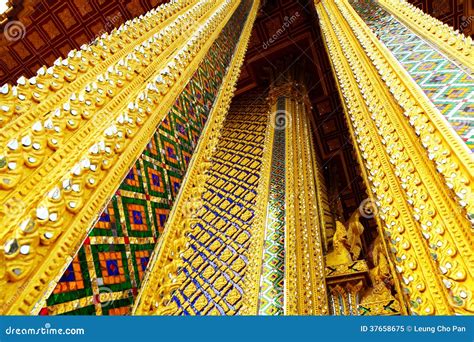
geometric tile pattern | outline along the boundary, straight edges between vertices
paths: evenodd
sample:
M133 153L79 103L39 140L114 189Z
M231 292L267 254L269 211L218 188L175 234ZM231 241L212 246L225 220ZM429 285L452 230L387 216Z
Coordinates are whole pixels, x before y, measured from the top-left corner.
M266 130L268 123L268 107L263 98L258 102L253 102L253 96L251 102L244 99L233 100L223 126L216 150L212 157L212 163L203 195L203 206L197 216L193 231L189 236L189 248L183 253L182 260L184 265L182 271L186 277L183 283L173 294L173 299L178 307L178 314L187 315L233 315L238 313L243 295L242 282L248 262L246 253L250 245L252 230L252 224L255 213L257 190L260 178Z
M267 210L267 221L265 235L262 273L259 297L259 315L284 315L284 309L285 244L285 189L286 183L285 174L286 129L286 125L279 125L274 122L274 136L270 176L269 199ZM279 97L277 104L277 113L281 113L285 111L285 97ZM277 120L276 114L271 120Z
M242 16L236 15L214 43L199 67L160 124L145 150L126 175L122 183L100 215L97 222L51 295L47 300L47 307L43 308L40 314L66 314L128 315L139 290L152 253L165 225L168 215L182 183L190 160L222 82L226 69L232 58L242 27L240 21Z
M359 1L351 0L352 5L366 23L407 71L458 134L466 143L470 150L474 152L474 78L452 61L410 30L372 0Z

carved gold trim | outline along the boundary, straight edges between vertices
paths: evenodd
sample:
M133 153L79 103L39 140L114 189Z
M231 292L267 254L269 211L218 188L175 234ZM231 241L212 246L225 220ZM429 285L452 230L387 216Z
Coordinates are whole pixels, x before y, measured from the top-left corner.
M313 159L311 148L311 131L309 121L309 116L304 98L306 91L303 87L295 85L285 94L279 96L285 96L286 128L286 215L287 219L286 230L286 247L285 276L285 314L290 315L322 315L328 313L327 293L324 272L323 241L321 230L326 228L323 224L324 220L318 209L318 191L316 187L313 163L318 161Z
M403 112L422 146L426 149L426 154L438 171L444 178L446 186L453 190L449 192L451 198L458 202L459 206L466 209L466 216L470 213L474 213L474 195L471 180L474 174L474 155L442 115L407 72L385 46L378 40L370 29L347 2L337 2L338 5L382 79L396 99L399 105L403 108Z
M377 224L378 234L383 237L382 242L386 256L388 256L392 259L389 265L394 284L399 302L402 303L401 308L401 312L404 316L408 314L405 295L404 297L400 280L395 269L395 265L393 253L389 253L390 250L387 242L385 238L384 227L384 222L379 215L375 215L374 218ZM357 141L357 137L351 124L349 110L345 101L344 100L345 97L341 88L339 79L338 78L333 64L332 67L332 72L338 86L337 88L341 101L352 143ZM373 185L369 179L370 176L367 168L364 167L365 163L360 149L357 144L353 143L354 148L356 153L355 153L364 183L369 190ZM367 193L370 203L376 203L375 191L369 191ZM329 49L326 41L323 42L326 50L329 56Z
M332 215L328 197L327 188L324 180L323 169L320 165L321 165L320 159L316 153L315 148L315 143L312 135L310 135L310 149L314 178L316 189L317 202L316 204L318 208L321 231L323 242L323 252L326 252L328 248L328 241L327 232L330 231L334 232L335 229L334 224L334 219Z
M0 193L3 205L17 196L21 198L16 192L29 192L32 187L32 179L37 178L39 173L43 176L65 159L80 142L84 140L85 135L95 130L95 134L100 135L113 120L113 113L128 109L123 107L124 101L135 99L140 90L147 91L142 87L144 82L149 80L164 63L173 61L170 55L182 46L193 33L197 26L216 6L203 1L199 3L167 26L140 45L129 42L131 52L115 64L116 70L98 75L91 70L89 82L81 82L73 83L72 87L81 86L83 88L72 88L70 93L52 97L62 103L45 101L45 105L37 105L39 112L32 111L21 116L12 127L7 127L1 131L0 146L4 146L0 153L0 158L4 164L0 169ZM171 73L176 73L176 63L175 70L168 69L167 75L161 75L164 81L155 85L164 96L168 88L173 83L170 79Z
M366 84L362 80L370 76L374 83L376 72L370 68L364 51L357 43L357 39L351 35L352 30L346 26L342 28L346 21L333 2L323 0L320 5L316 6L329 53L343 96L347 110L346 114L359 158L366 160L363 164L367 170L372 190L376 196L378 205L385 223L385 230L391 234L391 238L395 245L394 256L398 271L402 274L405 283L404 287L408 289L410 298L417 303L416 307L412 306L412 311L422 314L435 313L439 314L452 312L447 299L447 294L438 275L439 271L434 266L420 233L420 226L414 219L412 215L413 210L405 200L404 189L392 165L397 159L388 155L382 138L378 133L378 126L383 127L378 121L378 117L386 118L383 108L365 104L371 103L373 96L380 96L384 93L371 93L360 87ZM392 101L383 95L383 103L387 106ZM369 110L376 110L380 114L376 118ZM390 111L397 113L394 106L390 105ZM396 130L401 134L405 130ZM394 131L390 131L385 138Z
M0 113L0 145L11 139L20 130L31 126L34 122L48 114L54 106L61 106L63 99L68 99L71 94L77 93L81 90L92 80L97 80L97 75L101 75L116 64L136 47L147 41L156 35L164 35L177 23L177 19L201 1L195 0L182 1L163 4L141 16L123 23L120 27L95 39L93 44L83 44L79 51L71 50L66 58L58 58L52 66L48 68L44 66L39 69L36 76L29 79L21 76L16 85L4 84L0 93L0 102L2 106Z
M175 314L174 309L169 306L173 291L181 285L183 280L183 275L178 273L180 265L180 253L185 249L186 236L190 229L193 213L200 208L202 195L207 177L206 172L209 167L210 157L217 143L220 129L227 113L244 58L253 23L255 19L260 1L256 0L253 4L239 42L238 47L208 120L201 139L191 160L185 179L169 217L162 237L154 252L140 292L133 310L133 314ZM217 37L227 20L221 22L220 28L214 31ZM228 12L228 20L234 11L235 7ZM256 308L249 307L250 312L256 312Z
M317 162L313 157L311 149L312 145L311 134L312 134L309 122L310 111L305 102L296 102L296 119L300 129L298 146L302 147L303 158L301 158L299 162L305 178L304 186L306 198L307 214L304 216L308 230L308 241L310 248L310 253L307 260L311 277L311 282L312 288L309 292L310 301L308 304L312 306L310 314L323 315L328 314L328 299L325 281L323 274L325 267L323 253L323 244L322 231L326 231L326 226L324 218L318 208L318 200L321 196L320 190L315 183L323 183L323 179L314 174L313 163ZM298 189L293 190L298 192Z
M425 13L420 9L404 0L377 0L385 9L423 38L440 48L444 52L448 54L451 58L460 62L470 69L470 73L474 72L474 45L471 37L467 37L463 34L437 19Z
M292 122L293 116L290 112L289 104L285 100L285 110L287 118L287 123L286 142L286 204L285 208L286 212L285 249L285 315L299 315L299 305L300 289L298 285L300 282L300 276L298 272L298 261L301 258L299 249L298 238L296 228L296 217L294 214L297 210L295 202L295 168L294 158L295 151L294 146L296 146L291 128L293 124Z
M438 173L439 167L434 166L424 152L420 141L414 132L407 128L399 104L405 102L405 98L396 92L391 96L386 96L383 87L379 86L371 89L371 85L377 85L377 74L374 70L372 78L366 84L362 77L359 81L359 86L366 97L366 104L370 107L381 138L382 138L391 162L395 167L395 173L404 190L406 200L410 204L413 216L420 226L427 250L432 255L436 255L435 262L439 268L439 278L449 291L447 297L455 311L461 313L474 311L474 301L468 289L472 287L474 283L473 277L471 273L474 268L473 240L471 234L471 226L462 207L454 202L447 185L440 181ZM335 0L345 23L353 29L356 38L361 40L361 45L370 58L374 56L366 51L369 45L364 40L353 16L357 15L345 0ZM352 69L360 75L371 75L356 66ZM384 104L383 108L392 108L384 115L383 110L378 101ZM473 190L468 186L464 193L469 197ZM464 181L468 183L472 176L471 172ZM378 100L370 99L374 94L378 95ZM352 10L352 16L348 17L347 9ZM455 172L457 168L450 165L451 171ZM372 64L366 59L366 65Z

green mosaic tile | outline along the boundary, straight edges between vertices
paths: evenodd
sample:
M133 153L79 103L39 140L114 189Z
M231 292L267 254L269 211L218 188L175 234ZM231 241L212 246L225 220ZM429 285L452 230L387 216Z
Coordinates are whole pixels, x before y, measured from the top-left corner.
M99 289L99 293L109 293L110 291L117 292L133 288L132 285L127 259L125 245L113 244L115 245L91 245L91 251L94 258L94 264L97 277L97 284Z

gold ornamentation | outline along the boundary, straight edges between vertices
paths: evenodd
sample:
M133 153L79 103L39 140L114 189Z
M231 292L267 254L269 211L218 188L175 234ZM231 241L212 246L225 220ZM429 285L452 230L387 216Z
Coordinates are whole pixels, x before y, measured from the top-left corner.
M138 44L145 43L155 35L166 34L159 31L177 19L179 15L185 13L192 5L196 5L197 1L188 0L163 4L145 14L139 18L132 19L124 23L118 28L95 39L95 44L87 45L82 45L79 51L71 50L66 58L58 58L51 67L41 67L38 71L36 76L28 80L24 77L20 78L15 86L5 85L0 90L0 102L2 106L0 110L0 127L5 128L5 132L11 129L15 131L22 127L26 127L49 111L51 107L58 104L63 99L83 88L92 79L96 79L96 75L100 75L114 67L119 60L131 53ZM3 132L0 136L2 142L7 139Z
M360 216L360 209L354 211L354 212L351 216L346 224L347 226L347 236L348 244L351 248L349 250L353 261L358 259L362 250L362 245L361 236L364 231L364 226L359 222Z
M348 263L338 264L333 265L327 264L325 270L325 274L327 279L334 278L362 273L366 273L369 271L366 260L360 260L354 261L350 260Z
M236 6L235 1L227 1L221 4L194 1L193 5L174 18L175 31L168 27L158 35L151 34L151 21L160 20L161 15L148 15L134 21L144 21L149 33L142 49L137 47L134 40L143 34L134 30L128 43L133 52L117 64L120 80L115 88L104 79L90 80L84 91L84 96L66 96L68 105L46 115L45 121L36 129L34 123L31 130L10 141L11 153L16 153L22 149L32 147L26 159L22 150L20 157L25 162L35 163L30 157L45 160L33 170L17 187L10 190L11 195L2 197L7 201L12 196L23 199L26 213L4 223L7 228L0 233L0 252L4 254L8 277L0 292L9 294L10 300L2 308L2 313L28 314L37 312L42 306L35 305L39 298L50 295L41 290L59 275L65 258L74 254L103 206L117 187L132 163L145 147L160 121L191 76L218 34L223 24ZM33 111L13 121L0 134L1 139L16 132L15 124L22 129L30 127L21 120L31 120ZM49 141L37 140L34 132L55 131L57 135L48 136ZM77 127L78 119L91 115L91 111L95 113L90 120ZM172 263L167 269L171 274L176 266ZM95 51L101 48L101 44L90 47ZM108 90L119 89L122 81L123 85L119 93ZM33 144L40 144L39 154ZM60 130L68 132L62 138ZM98 60L98 68L103 66Z
M414 211L413 217L421 226L423 238L428 241L425 246L438 264L440 277L449 291L448 299L455 310L459 312L471 312L474 308L474 302L467 289L471 287L474 281L470 272L474 263L473 254L473 241L469 233L471 225L462 209L463 203L458 200L459 205L453 203L456 199L450 199L451 192L448 185L440 182L437 172L440 168L432 165L429 156L424 155L419 139L413 144L414 133L411 137L403 122L403 112L400 108L407 104L405 95L392 91L393 98L379 91L379 99L373 97L375 93L369 80L366 84L362 77L360 87L366 98L366 103L372 112L372 117L377 123L377 128L386 148L391 163L395 165L395 175L399 178L406 195L407 200ZM356 13L347 2L336 0L337 5L347 22L353 29L357 38L361 43L368 56L373 59L369 49L370 45L365 43L360 27L366 28L359 17L357 21L351 19L356 17ZM467 194L468 209L473 204L468 201L473 188L466 185L472 177L472 171L459 181L464 183L465 190L462 194ZM383 100L385 104L394 103L390 115L385 116L380 104ZM372 84L376 84L378 77L373 77ZM458 256L451 255L457 249ZM399 134L405 130L408 134ZM358 27L355 22L361 23ZM444 231L448 232L442 237ZM370 30L365 32L370 35Z
M467 37L463 34L437 19L425 13L419 8L411 4L404 0L378 0L378 2L401 21L413 30L419 35L426 39L440 48L452 58L461 62L472 71L474 71L474 45L471 37Z
M284 85L279 96L285 96L285 109L288 123L286 131L286 211L287 215L286 234L285 238L287 255L285 263L285 295L286 301L285 314L292 315L308 315L312 314L321 315L328 313L327 292L324 275L323 239L320 232L326 229L325 218L320 216L320 212L317 208L317 199L323 196L316 192L322 188L316 184L313 165L318 161L314 157L314 151L310 146L312 134L309 125L309 115L306 89L301 85L292 83L290 87ZM322 182L321 178L318 182Z
M385 252L381 235L378 235L374 242L372 249L372 260L374 267L369 271L372 284L372 286L364 292L358 309L361 315L392 315L399 314L401 310L399 301L391 294L390 288L393 286L393 281L391 278L391 272Z
M326 266L333 266L343 264L351 263L352 259L351 254L346 246L348 244L347 239L347 232L346 228L340 221L336 221L336 230L333 236L333 251L326 255Z
M362 250L362 245L361 236L364 230L364 226L359 221L360 217L360 213L359 209L354 211L354 212L346 223L346 227L341 221L336 221L336 230L332 240L333 250L326 255L326 266L332 266L350 263L359 259L360 254Z
M80 80L61 90L60 94L51 93L49 98L36 105L28 106L28 112L4 127L0 133L0 146L18 145L11 159L8 154L4 155L7 164L17 163L14 168L0 168L0 192L3 188L2 197L7 198L15 187L28 180L35 168L37 173L46 168L51 168L57 164L58 158L47 158L67 147L67 143L85 131L100 127L103 122L111 123L113 119L111 113L118 110L125 98L132 96L139 88L137 84L143 84L143 80L149 78L156 68L164 62L164 49L171 51L181 46L186 36L191 34L190 24L203 17L213 6L208 3L198 3L180 16L176 15L165 22L166 26L159 26L152 30L146 21L155 22L160 16L145 15L140 21L149 30L142 33L146 40L141 37L133 41L120 52L100 63ZM42 78L35 78L29 81L23 79L24 87L31 82L38 85ZM172 62L159 76L164 76L171 73ZM63 64L70 66L79 62L70 57L71 61ZM42 71L44 75L53 78L55 74ZM161 83L156 82L152 90L160 87ZM112 40L106 47L113 45L116 40ZM21 106L17 103L11 105L12 108ZM97 46L92 45L88 48L96 50ZM157 58L151 63L152 56ZM166 94L161 90L161 96ZM123 33L120 39L127 34Z
M452 190L449 193L450 197L457 201L459 206L456 211L463 214L469 219L474 211L474 194L471 180L474 173L474 157L460 138L449 125L423 92L415 83L410 76L381 42L376 38L372 32L352 8L346 2L338 2L341 11L354 29L355 34L383 80L397 101L420 143L425 149L428 158L436 168L436 172L443 175L447 187Z
M362 294L362 298L358 307L358 315L399 315L401 311L400 304L396 298L391 294L389 289L385 285L381 283L377 283L367 291Z
M382 218L385 222L385 230L391 234L391 240L394 245L393 251L398 272L402 273L407 291L413 300L419 300L419 304L410 308L415 312L425 314L440 313L452 313L447 291L443 289L440 273L435 266L428 251L429 247L420 235L421 225L412 218L410 202L405 202L406 190L398 178L400 174L391 167L397 164L400 156L420 158L407 170L414 170L420 166L420 160L425 160L420 156L419 147L407 147L410 151L409 155L402 150L393 148L408 143L407 136L399 136L397 140L388 142L387 139L397 133L401 135L407 130L389 128L383 120L392 119L401 112L386 94L386 89L381 85L371 64L348 23L337 7L342 5L327 1L322 1L317 8L328 51L339 83L351 133L360 158L367 171L367 176L371 189L375 194ZM433 176L432 172L423 171L423 177L416 177L426 182L432 182L429 187L440 181ZM386 114L386 108L390 104L390 114ZM436 205L441 205L438 196ZM377 84L377 90L374 89L372 84ZM379 104L384 102L385 108ZM398 153L394 159L395 150ZM433 280L432 274L437 274ZM425 196L425 200L432 200ZM428 279L427 272L431 275Z
M219 133L225 118L244 57L253 22L254 22L260 1L254 1L252 8L246 23L236 52L210 115L208 121L187 172L186 179L183 184L170 215L162 237L150 262L149 271L146 276L134 309L134 314L180 314L175 302L171 300L174 291L182 286L185 279L184 275L179 272L182 263L181 253L190 253L186 246L188 234L193 232L193 217L202 205L202 197L208 177L207 173L211 165L210 161L218 141ZM216 36L238 6L238 1L229 1L230 6L225 7L225 17L215 20L220 24L213 28ZM196 258L193 266L199 269L203 264L202 258ZM228 302L235 302L237 298L236 293L229 293ZM204 314L212 309L202 301L201 305ZM204 242L210 238L204 233L200 238ZM227 314L236 313L232 309L227 308ZM221 279L216 285L226 286ZM191 210L182 208L190 208L190 203L194 203ZM229 260L236 256L229 255ZM174 266L170 268L170 261Z

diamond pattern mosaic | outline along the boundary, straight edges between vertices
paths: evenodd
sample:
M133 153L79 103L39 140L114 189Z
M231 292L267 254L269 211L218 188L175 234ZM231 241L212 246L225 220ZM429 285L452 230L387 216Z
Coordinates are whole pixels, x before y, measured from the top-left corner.
M264 244L263 266L259 302L259 315L284 315L284 308L285 242L285 176L285 158L286 144L285 133L286 135L285 125L277 125L275 124L270 178L269 201L267 209L267 220ZM278 99L277 106L278 113L285 111L285 99L282 97ZM271 119L277 120L276 116Z
M216 152L213 156L210 174L203 197L204 205L198 214L193 233L189 237L190 246L183 254L185 280L182 286L174 293L173 300L177 307L177 312L183 315L230 315L237 314L240 308L243 294L242 283L248 262L246 254L250 245L258 184L260 179L266 128L268 124L268 108L263 99L256 103L253 96L248 99L244 98L233 103L226 118Z
M215 42L197 70L157 129L146 149L127 174L119 188L105 208L77 254L67 268L53 292L47 300L47 306L40 311L42 315L66 314L71 315L124 315L129 314L144 277L150 257L163 230L171 208L184 178L186 170L233 54L247 13L241 6Z
M408 72L459 135L466 143L470 150L474 152L474 78L410 30L372 0L350 0L351 4L366 23L397 59Z

